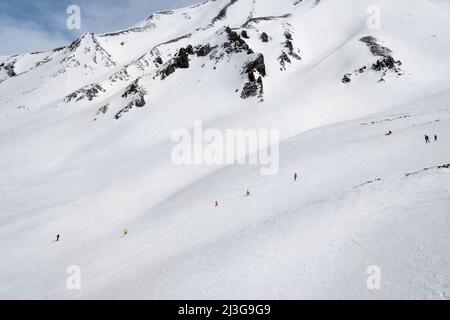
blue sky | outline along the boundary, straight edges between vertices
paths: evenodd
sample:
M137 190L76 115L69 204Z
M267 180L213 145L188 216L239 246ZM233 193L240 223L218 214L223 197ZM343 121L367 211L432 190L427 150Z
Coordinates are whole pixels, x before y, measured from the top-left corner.
M117 30L131 26L142 20L155 11L174 9L203 1L201 0L68 0L0 0L0 56L26 52L42 51L58 47L71 42L81 34L88 32L102 33ZM78 5L81 10L81 30L69 30L66 26L66 21L69 16L66 12L69 5Z

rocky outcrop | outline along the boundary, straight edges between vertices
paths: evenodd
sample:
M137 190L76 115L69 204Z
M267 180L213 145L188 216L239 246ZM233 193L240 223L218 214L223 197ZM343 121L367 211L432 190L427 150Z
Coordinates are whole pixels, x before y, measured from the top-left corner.
M244 68L244 72L247 74L254 74L255 71L259 73L261 76L265 77L266 75L266 68L265 64L264 57L262 54L258 54L256 59L252 61L247 63Z
M104 106L98 109L98 110L96 114L96 118L95 116L94 121L97 121L99 116L103 114L106 114L108 111L110 107L110 104L109 103Z
M241 93L241 98L246 99L252 97L257 97L263 100L264 88L263 79L266 75L266 68L264 60L264 56L262 54L258 54L255 60L250 61L245 65L243 69L243 73L247 75L248 81L245 85Z
M246 99L252 97L257 97L261 99L263 99L264 90L263 86L263 82L261 77L257 77L259 78L255 81L250 81L245 84L243 89L241 93L241 97L242 99Z
M91 101L96 97L98 96L100 92L105 92L105 90L101 85L97 84L90 84L72 93L64 98L64 102L68 103L74 100L77 102L86 99L89 101Z
M402 62L400 60L396 60L393 56L393 53L391 49L381 45L377 39L371 36L367 36L360 39L360 41L366 44L370 51L372 55L379 58L376 62L368 65L363 66L356 70L351 73L347 73L341 80L344 84L349 84L354 78L368 70L371 70L380 74L379 82L384 82L385 78L388 73L392 73L398 76L404 75L401 69Z
M117 113L114 118L117 120L121 118L124 114L130 111L135 107L140 108L144 107L147 104L145 98L146 92L145 88L139 85L139 78L127 87L121 97L130 99L126 106Z
M280 65L280 70L286 70L286 65L292 63L292 59L299 60L300 62L301 58L299 54L300 54L300 50L295 51L294 45L293 42L293 36L289 31L285 31L284 35L286 40L286 42L284 42L284 49L283 49L281 54L278 59L278 61Z
M161 73L161 78L164 79L172 74L178 69L185 69L189 68L189 56L195 54L194 47L193 49L192 45L189 45L185 48L181 48L172 60L166 65L164 69Z
M14 69L15 67L15 63L11 62L13 63L6 64L4 63L0 64L0 70L4 70L6 73L8 77L13 77L17 75Z
M87 33L75 41L66 48L67 56L60 62L68 67L80 67L89 68L93 69L95 65L100 65L106 68L110 68L116 66L116 62L113 61L111 56L100 44L97 39L95 35L91 33ZM88 60L88 63L84 62Z
M250 54L253 53L247 43L241 37L237 32L233 31L230 27L226 27L225 31L227 35L228 41L227 41L223 44L223 48L224 48L226 53L229 54L233 53L246 52Z
M163 61L161 57L159 55L158 57L153 60L155 61L153 61L156 66L159 66L163 64Z
M204 57L211 53L211 51L215 48L210 46L212 45L208 44L205 44L207 45L197 46L195 50L196 50L196 55L199 57Z
M221 9L216 17L214 17L211 23L211 25L213 25L217 22L225 18L227 14L228 9L235 3L239 0L229 0L231 1L227 4Z
M16 60L11 61L13 62L4 62L0 64L0 83L12 77L18 76L15 70L15 66Z
M269 37L267 33L265 32L264 31L261 35L261 41L265 43L269 42Z

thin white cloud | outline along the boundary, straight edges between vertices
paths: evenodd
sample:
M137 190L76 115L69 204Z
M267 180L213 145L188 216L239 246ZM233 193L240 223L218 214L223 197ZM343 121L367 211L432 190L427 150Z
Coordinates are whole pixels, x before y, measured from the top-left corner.
M101 33L114 31L132 26L144 19L153 12L159 10L172 9L194 4L203 0L105 0L91 1L80 0L72 2L81 7L81 30L68 30L66 26L67 14L60 6L56 10L44 2L37 8L41 16L40 25L32 21L24 21L16 19L11 16L0 15L0 56L28 52L49 50L69 43L85 32Z
M28 52L49 50L65 44L68 42L68 38L62 34L46 31L41 29L36 25L32 23L20 23L17 21L3 16L0 20L0 43L2 44L0 47L0 55L9 55Z

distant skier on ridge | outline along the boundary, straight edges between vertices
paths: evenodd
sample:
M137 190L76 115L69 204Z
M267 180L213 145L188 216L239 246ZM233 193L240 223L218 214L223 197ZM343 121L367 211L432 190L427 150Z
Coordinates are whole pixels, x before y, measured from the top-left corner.
M296 171L294 174L294 181L297 181L298 177L298 173Z
M428 135L425 135L425 140L426 144L430 143L430 139Z

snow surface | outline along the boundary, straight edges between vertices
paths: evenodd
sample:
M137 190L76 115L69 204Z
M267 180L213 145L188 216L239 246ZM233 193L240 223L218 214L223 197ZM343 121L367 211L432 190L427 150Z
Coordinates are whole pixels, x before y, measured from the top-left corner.
M133 298L138 299L196 298L245 299L351 298L356 299L450 299L450 168L450 104L450 2L434 0L308 0L215 0L186 8L157 13L128 30L102 35L85 34L78 42L51 52L2 57L0 63L13 64L16 76L0 70L0 298L63 299ZM281 130L280 171L276 176L262 176L258 166L176 166L171 162L172 131L182 128L192 129L195 120L202 120L205 127L222 129L275 128ZM241 91L248 79L241 70L261 52L265 59L264 96L241 99ZM360 39L371 35L401 63L400 72L370 70L378 59ZM210 44L215 50L205 57L189 55L189 68L162 76L181 48ZM226 54L227 26L239 33L245 29L250 39L244 39L253 52L239 51ZM145 107L134 107L115 118L137 95L123 96L134 81L145 91ZM68 290L66 269L75 264L82 270L82 290ZM367 29L367 8L375 4L381 8L382 30ZM367 267L377 265L382 273L381 290L367 289ZM293 50L302 60L291 57L284 69L277 58L285 51L286 31L292 35ZM349 84L342 83L343 76L367 65L367 71L355 74ZM424 136L437 133L439 140L425 145ZM95 85L102 87L89 99L84 92ZM261 42L262 31L269 35L269 42ZM292 173L299 172L300 180L294 183ZM81 89L74 100L66 98ZM242 197L250 189L252 197ZM130 233L122 238L125 227ZM62 241L53 241L58 233Z

